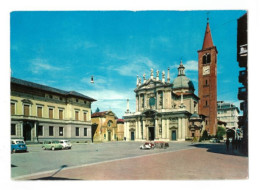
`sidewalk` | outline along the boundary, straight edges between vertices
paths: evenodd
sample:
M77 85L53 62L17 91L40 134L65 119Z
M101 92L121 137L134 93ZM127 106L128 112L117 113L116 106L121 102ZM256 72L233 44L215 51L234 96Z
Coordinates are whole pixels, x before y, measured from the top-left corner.
M248 179L248 157L235 154L231 154L225 150L225 146L222 145L216 146L208 144L204 145L199 144L195 144L196 149L182 150L175 152L169 152L152 155L147 155L134 158L121 159L117 160L83 166L82 167L66 168L61 168L55 172L45 173L40 175L23 178L22 180L34 179L35 180L181 180L212 179Z

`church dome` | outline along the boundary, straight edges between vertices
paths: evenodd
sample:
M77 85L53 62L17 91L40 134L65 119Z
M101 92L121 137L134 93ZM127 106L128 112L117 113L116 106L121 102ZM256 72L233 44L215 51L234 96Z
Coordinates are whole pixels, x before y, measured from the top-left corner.
M183 66L182 62L182 60L178 69L179 74L178 75L174 80L173 83L173 88L174 90L181 89L189 89L187 90L192 91L196 90L194 88L193 82L185 75L184 71L185 67Z

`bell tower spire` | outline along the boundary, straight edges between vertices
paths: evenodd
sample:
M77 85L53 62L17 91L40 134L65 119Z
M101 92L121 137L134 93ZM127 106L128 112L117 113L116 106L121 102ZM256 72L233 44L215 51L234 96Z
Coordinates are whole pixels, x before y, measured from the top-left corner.
M211 33L208 16L207 14L207 19L206 30L204 35L204 39L202 49L198 51L198 59L199 57L198 64L198 92L200 100L199 99L198 110L199 114L205 115L205 130L211 135L216 135L217 125L217 54L218 52L216 46L214 46Z

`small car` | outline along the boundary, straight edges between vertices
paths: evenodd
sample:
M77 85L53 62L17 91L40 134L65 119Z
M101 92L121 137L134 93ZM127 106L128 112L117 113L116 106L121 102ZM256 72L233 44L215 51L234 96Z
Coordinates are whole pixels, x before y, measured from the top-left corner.
M71 149L72 147L72 146L69 140L59 140L59 142L63 147L63 149Z
M59 142L60 141L55 140L57 141L53 140L55 141L44 141L42 147L42 149L47 150L54 150L52 151L56 150L60 150L64 148L63 147Z
M19 139L13 139L15 140L11 140L11 153L20 152L27 152L27 147L24 141Z
M145 142L144 144L140 146L140 149L143 150L149 150L154 148L154 144L149 142Z

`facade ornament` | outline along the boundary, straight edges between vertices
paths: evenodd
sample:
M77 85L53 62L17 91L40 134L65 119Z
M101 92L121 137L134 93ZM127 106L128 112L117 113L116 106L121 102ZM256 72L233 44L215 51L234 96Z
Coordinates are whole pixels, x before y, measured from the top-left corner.
M139 80L139 87L141 84L141 78L137 79Z
M140 85L139 84L139 76L137 74L136 86Z
M152 80L153 78L153 69L151 67L151 76L150 74Z
M144 72L143 77L143 83L147 82L146 81L146 77L145 79L146 75Z
M167 82L170 83L170 68L168 66L167 78Z
M159 81L159 70L157 70L156 73L156 81Z
M162 82L165 83L165 73L166 72L162 71Z
M127 108L126 113L129 113L129 99L127 99Z

